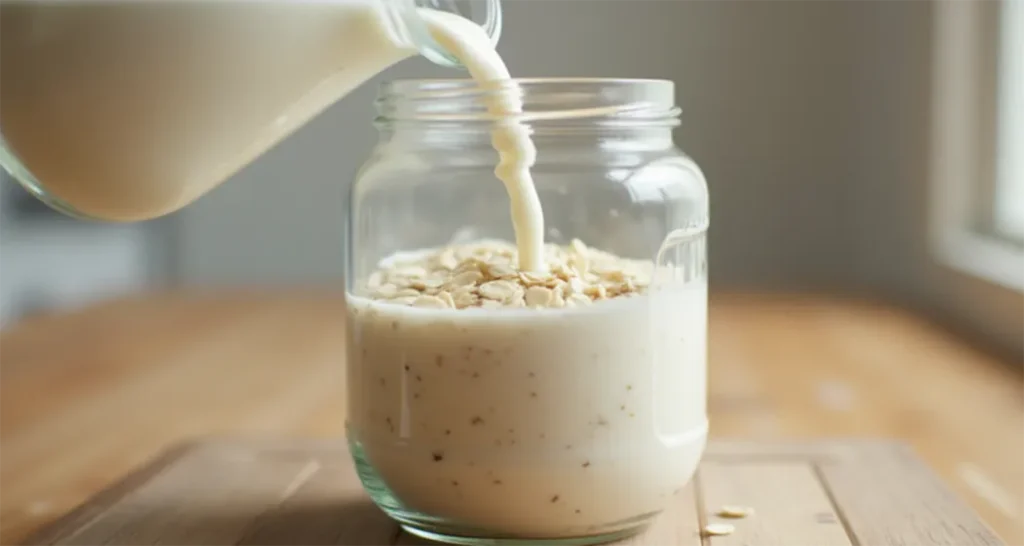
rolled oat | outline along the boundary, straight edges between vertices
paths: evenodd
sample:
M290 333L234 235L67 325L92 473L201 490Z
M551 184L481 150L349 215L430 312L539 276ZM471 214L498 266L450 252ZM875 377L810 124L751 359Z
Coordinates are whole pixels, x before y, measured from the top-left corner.
M557 308L587 305L599 300L633 296L645 292L650 282L651 263L620 258L612 254L594 249L575 239L568 246L546 245L545 252L549 269L547 273L519 271L515 247L502 241L485 241L448 247L390 263L371 274L360 293L375 299L397 304L428 308L453 309L514 307Z

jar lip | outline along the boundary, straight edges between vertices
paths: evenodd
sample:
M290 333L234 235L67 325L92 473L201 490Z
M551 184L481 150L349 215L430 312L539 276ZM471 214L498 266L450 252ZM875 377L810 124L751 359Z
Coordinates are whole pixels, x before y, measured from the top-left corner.
M675 105L674 82L666 79L579 77L527 77L491 82L478 82L468 78L424 79L400 79L382 83L378 89L377 107L380 114L377 121L383 123L399 121L459 122L513 120L527 122L581 123L677 125L680 109ZM488 102L498 95L511 98L521 104L521 113L499 115L488 110Z
M557 88L571 86L599 86L620 87L624 86L637 87L652 87L674 93L674 81L665 79L642 78L584 77L525 77L505 79L497 85L504 88L515 86L528 89L545 85ZM483 87L480 83L471 78L401 78L380 83L378 94L380 96L427 90L493 90L494 86Z

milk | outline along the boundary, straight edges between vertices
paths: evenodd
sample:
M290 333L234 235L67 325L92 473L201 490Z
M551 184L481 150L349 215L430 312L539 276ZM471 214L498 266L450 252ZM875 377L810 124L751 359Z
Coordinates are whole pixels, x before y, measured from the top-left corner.
M650 294L570 309L495 309L440 310L405 307L349 295L348 424L350 435L378 475L406 507L498 535L553 538L606 533L643 524L660 512L689 480L697 466L706 440L706 284L661 287Z
M49 192L86 215L124 221L158 217L181 208L207 192L367 79L417 51L390 33L383 4L367 0L338 0L331 2L56 2L2 3L0 9L0 127L7 144Z
M510 118L498 123L492 132L492 144L501 157L494 173L504 184L510 200L511 214L522 269L526 271L544 271L543 244L544 222L540 203L529 172L536 159L536 150L530 138L528 129L522 124ZM463 63L481 87L494 91L486 96L488 112L507 118L523 113L517 87L509 84L510 74L501 58L490 44L487 35L472 22L447 13L423 11L434 39Z

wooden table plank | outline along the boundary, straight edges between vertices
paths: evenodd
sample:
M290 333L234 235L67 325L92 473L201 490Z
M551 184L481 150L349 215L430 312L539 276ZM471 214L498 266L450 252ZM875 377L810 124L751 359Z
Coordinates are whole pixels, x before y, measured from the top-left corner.
M686 489L645 533L618 543L633 546L726 546L736 544L786 544L898 546L976 546L1001 544L976 516L902 447L892 442L831 442L805 443L752 443L710 446L695 486ZM197 444L151 470L141 470L141 478L131 477L30 540L30 544L188 545L279 544L385 546L395 544L426 544L420 539L399 532L395 523L374 507L363 492L342 442L264 441L225 440ZM714 510L725 504L748 505L756 511L751 517L734 521L734 535L702 538L700 524L715 521ZM839 520L850 524L849 536ZM821 464L821 475L812 469Z
M719 462L712 455L710 461L702 465L699 478L708 522L735 524L736 533L715 539L715 546L740 546L752 544L803 544L821 546L851 546L851 542L832 503L826 490L815 472L813 460L795 458L788 461L741 461ZM756 516L742 522L716 517L716 513L722 506L756 507Z
M210 434L266 434L341 438L345 409L343 314L338 294L285 292L269 293L144 295L69 314L30 319L0 333L0 543L13 544L175 443ZM755 295L712 295L709 349L709 408L712 438L807 439L825 436L869 436L905 439L1009 544L1024 544L1024 386L1017 362L1003 362L974 349L915 316L887 306L847 300Z
M398 532L398 526L387 518L383 513L368 503L360 491L348 489L339 489L338 484L352 482L355 478L349 461L344 460L337 464L324 464L319 461L310 461L297 477L296 491L290 496L285 492L286 500L274 508L259 515L237 543L241 545L305 545L343 543L352 544L389 544Z
M179 461L137 488L61 544L87 546L99 544L234 544L251 522L251 517L277 507L281 496L290 495L290 486L309 464L305 461L282 461L254 456L243 459L220 456L200 449L183 456Z
M958 517L965 508L965 503L938 481L931 471L920 465L905 446L888 446L883 450L875 445L857 452L861 460L859 464L824 463L819 465L823 480L834 496L842 499L843 517L859 544L918 544L925 536L931 545L958 546L966 544L987 545L1003 544L991 530L982 526L966 526L961 524ZM873 484L870 492L864 487L865 483Z

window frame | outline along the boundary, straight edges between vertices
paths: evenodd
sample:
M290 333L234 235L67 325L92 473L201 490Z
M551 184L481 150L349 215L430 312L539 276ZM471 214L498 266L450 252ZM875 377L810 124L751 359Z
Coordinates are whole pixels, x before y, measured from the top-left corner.
M933 254L947 267L1018 292L1024 292L1024 245L997 233L995 226L996 157L997 145L998 71L1001 46L1001 2L973 2L945 1L936 3L933 71L931 175L932 191L929 233Z

